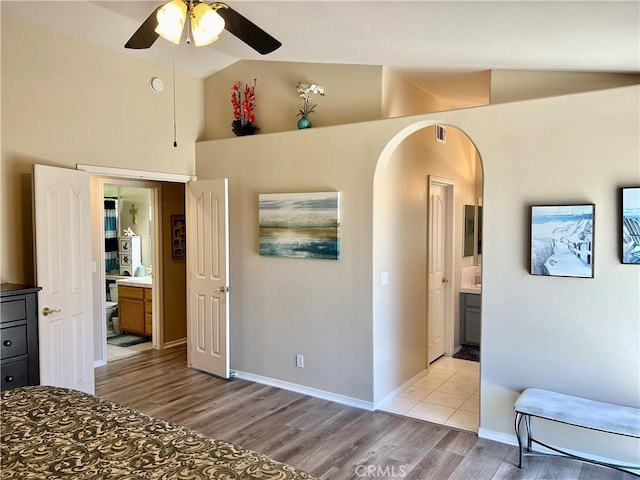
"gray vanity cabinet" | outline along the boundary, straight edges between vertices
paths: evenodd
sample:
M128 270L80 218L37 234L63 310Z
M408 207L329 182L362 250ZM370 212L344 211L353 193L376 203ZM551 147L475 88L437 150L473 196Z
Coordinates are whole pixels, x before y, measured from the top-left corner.
M461 344L468 345L480 346L481 332L481 295L472 293L460 293L460 308L459 313L460 317L461 339Z

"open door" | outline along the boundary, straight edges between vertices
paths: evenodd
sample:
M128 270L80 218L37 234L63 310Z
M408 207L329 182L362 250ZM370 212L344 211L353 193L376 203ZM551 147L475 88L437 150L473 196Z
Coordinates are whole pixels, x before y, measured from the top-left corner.
M452 230L451 213L452 185L445 181L440 181L429 175L428 196L428 264L427 337L428 342L427 351L429 364L447 352L446 340L447 336L447 324L453 310L449 304L450 294L450 288L449 279L451 275L451 246Z
M35 164L34 169L34 202L37 284L42 287L38 297L39 313L40 379L42 384L71 388L94 394L93 320L92 309L90 188L89 173L81 171Z
M187 364L191 367L225 378L229 378L229 309L228 228L228 179L189 182L187 187L186 210L187 240L187 323L188 335Z

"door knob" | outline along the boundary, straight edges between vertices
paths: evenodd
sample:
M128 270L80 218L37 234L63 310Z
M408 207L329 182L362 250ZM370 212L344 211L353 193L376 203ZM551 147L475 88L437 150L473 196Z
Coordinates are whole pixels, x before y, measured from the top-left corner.
M48 307L44 307L42 310L43 317L44 316L46 316L61 312L61 309L51 309Z
M217 292L226 293L228 293L230 289L228 288L230 287L221 286L216 289Z
M449 281L450 280L446 277L443 277L442 280L443 285L444 283L448 283Z

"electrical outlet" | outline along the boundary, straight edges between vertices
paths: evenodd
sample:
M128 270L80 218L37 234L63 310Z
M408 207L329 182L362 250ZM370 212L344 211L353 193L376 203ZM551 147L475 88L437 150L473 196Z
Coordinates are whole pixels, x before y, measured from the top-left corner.
M389 281L389 276L388 272L382 272L381 275L381 285L383 286L388 285Z
M304 368L304 356L300 354L296 354L296 367L300 368Z

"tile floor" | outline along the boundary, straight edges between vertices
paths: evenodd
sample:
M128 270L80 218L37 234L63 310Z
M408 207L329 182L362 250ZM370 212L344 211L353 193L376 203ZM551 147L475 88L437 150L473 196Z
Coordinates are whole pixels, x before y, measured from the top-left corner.
M430 365L429 373L401 392L385 404L380 410L405 416L428 421L434 423L446 425L476 433L479 426L479 363L450 357L442 357Z
M128 357L153 348L152 342L150 341L128 347L121 347L113 345L107 344L107 362L122 358ZM107 331L107 336L113 335L113 331L110 324L108 324Z
M128 347L121 347L107 344L107 361L109 362L118 359L127 357L138 354L142 351L148 350L153 348L151 341Z

